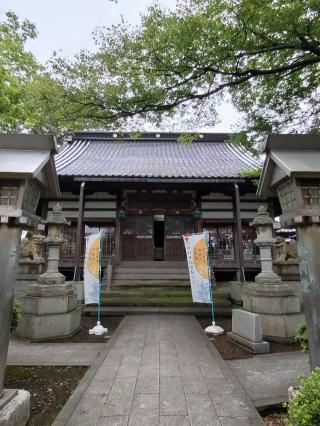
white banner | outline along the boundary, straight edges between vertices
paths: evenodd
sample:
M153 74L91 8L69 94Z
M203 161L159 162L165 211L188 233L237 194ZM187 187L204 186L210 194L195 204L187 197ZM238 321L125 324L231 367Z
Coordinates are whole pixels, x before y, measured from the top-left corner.
M100 261L101 239L101 233L91 235L86 238L86 250L84 264L84 294L85 304L99 303L99 289L100 267Z
M207 232L204 232L200 234L185 235L183 236L186 252L188 264L191 286L193 302L206 303L211 303L211 292L210 285L211 287L208 260L208 242L209 236Z

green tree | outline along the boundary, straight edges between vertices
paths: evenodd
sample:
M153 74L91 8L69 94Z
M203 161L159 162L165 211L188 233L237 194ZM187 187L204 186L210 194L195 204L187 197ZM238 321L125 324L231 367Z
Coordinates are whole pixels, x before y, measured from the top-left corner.
M150 120L159 120L178 112L190 115L190 107L194 122L213 125L216 119L216 109L225 93L229 93L235 106L244 113L240 142L245 143L248 134L284 131L319 131L320 110L319 106L320 38L320 0L180 0L175 11L165 11L157 6L150 8L138 27L131 27L124 22L109 29L97 31L95 35L97 52L82 52L72 60L56 59L53 68L55 78L64 89L68 107L68 114L78 117L78 124L91 125L121 125L124 121L136 116Z
M35 26L28 20L21 21L13 12L10 11L5 14L5 20L0 21L0 130L6 132L21 131L24 127L24 123L28 115L28 111L25 96L27 87L37 74L40 68L39 65L31 53L25 50L25 42L29 39L35 38L37 34Z

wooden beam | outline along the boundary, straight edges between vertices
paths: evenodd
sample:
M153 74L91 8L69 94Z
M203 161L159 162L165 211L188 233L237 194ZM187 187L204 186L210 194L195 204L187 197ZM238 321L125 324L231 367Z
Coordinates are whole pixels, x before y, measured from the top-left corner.
M234 195L236 215L236 228L237 236L236 240L237 244L238 260L238 268L237 277L238 281L244 282L245 280L244 272L243 257L243 249L242 228L241 219L240 200L239 189L238 184L234 184Z
M79 281L81 277L80 270L80 263L82 251L83 243L83 220L84 214L85 192L85 182L82 182L80 186L79 207L79 212L77 224L76 244L75 263L74 274L73 281Z

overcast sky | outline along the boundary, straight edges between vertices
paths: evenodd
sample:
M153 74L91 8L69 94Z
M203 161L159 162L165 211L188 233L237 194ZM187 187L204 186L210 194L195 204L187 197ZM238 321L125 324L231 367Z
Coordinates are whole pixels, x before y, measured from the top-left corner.
M40 61L44 63L48 60L54 50L65 56L71 56L81 49L94 49L94 44L92 38L92 32L95 27L110 26L119 22L122 15L128 23L139 24L140 17L154 1L150 0L120 0L116 3L105 0L53 0L49 1L39 0L0 0L0 11L2 19L5 11L9 9L14 11L21 18L27 18L37 25L38 33L38 38L29 42L27 46ZM229 104L224 103L219 110L221 123L208 131L227 132L232 131L232 124L235 124L239 116ZM176 0L157 0L162 6L169 8L174 8ZM205 131L205 129L193 129Z

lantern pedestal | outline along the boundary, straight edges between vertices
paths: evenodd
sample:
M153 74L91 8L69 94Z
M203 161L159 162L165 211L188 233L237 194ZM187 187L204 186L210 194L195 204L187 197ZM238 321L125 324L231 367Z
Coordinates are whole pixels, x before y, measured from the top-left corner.
M293 341L299 325L304 322L304 315L301 311L299 298L293 290L291 285L283 282L280 284L268 284L250 283L245 286L242 297L243 303L243 308L247 311L254 313L260 314L263 336L266 340L288 342Z
M57 284L45 285L37 283L30 285L23 302L23 313L18 325L14 332L15 336L20 337L34 341L42 341L50 339L61 339L69 337L75 334L80 330L81 312L81 307L77 305L77 296L71 283L65 284Z
M60 247L64 241L63 236L63 227L67 223L62 213L61 207L57 204L48 218L47 222L49 226L48 231L48 236L45 240L48 250L48 263L46 272L39 276L37 283L30 285L23 300L22 313L22 317L13 335L34 341L40 341L66 338L75 334L80 330L81 316L81 307L77 305L77 295L72 284L65 282L65 277L58 271Z

